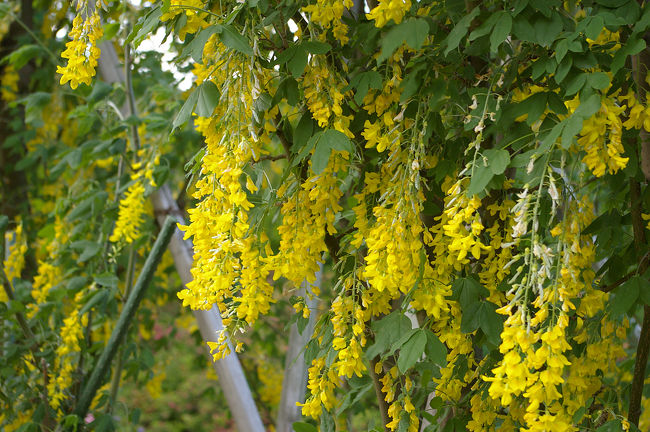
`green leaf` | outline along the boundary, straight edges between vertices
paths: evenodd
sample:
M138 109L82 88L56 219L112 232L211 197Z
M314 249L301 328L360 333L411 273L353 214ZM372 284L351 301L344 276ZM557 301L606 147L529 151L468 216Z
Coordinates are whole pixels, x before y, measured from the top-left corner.
M289 70L294 78L299 78L302 74L308 62L308 54L304 48L298 46L292 56L287 63Z
M612 61L610 68L611 72L615 74L623 67L628 56L635 55L637 54L646 48L646 43L644 39L636 36L632 36L625 44L622 48L617 51Z
M561 83L570 71L573 64L573 57L565 57L560 63L557 68L554 75L554 79L557 84Z
M556 61L559 65L565 57L566 54L568 50L568 43L567 39L563 39L559 41L558 41L555 47L555 57Z
M475 165L472 175L470 185L467 191L468 196L472 196L480 193L484 191L486 187L494 176L493 171L487 166L485 166L480 162Z
M294 432L318 432L318 429L314 426L308 423L302 422L294 422L292 425Z
M471 12L463 17L456 25L449 34L443 44L446 44L447 47L444 52L445 56L450 52L458 47L462 38L466 35L470 25L474 18L478 15L480 11L479 7L475 7Z
M609 8L617 8L622 6L628 3L631 0L596 0L596 3Z
M503 328L503 318L495 312L497 308L493 303L486 301L481 301L473 304L462 310L461 328L461 332L466 333L470 333L480 328L492 344L498 345L500 340L500 335Z
M191 92L186 101L172 123L172 129L175 129L183 124L189 120L196 104L199 94L199 89L197 88Z
M604 28L604 21L602 17L596 15L591 18L585 30L585 36L590 39L596 40Z
M547 103L550 110L555 114L559 114L564 115L568 113L568 111L562 99L554 92L548 92L547 94L548 96Z
M489 295L489 291L473 278L457 278L452 285L452 294L451 299L459 302L462 309L465 309L471 305L478 302L481 298Z
M230 24L222 25L221 26L220 38L222 43L227 47L234 50L249 56L253 57L253 51L247 39L242 35Z
M445 367L447 363L446 359L447 353L447 348L432 331L426 330L427 341L425 349L425 353L428 359L441 367Z
M633 31L635 33L640 33L645 32L649 27L650 29L650 8L646 7L645 7L642 15L639 19L634 26Z
M352 152L353 148L351 141L345 134L336 130L328 129L313 136L311 140L314 140L315 150L311 158L312 164L312 168L315 174L320 174L326 168L332 150L345 151Z
M81 263L86 261L93 257L98 253L100 249L100 245L98 243L94 242L89 242L86 246L81 254L78 259L77 262Z
M91 310L91 309L97 305L110 297L110 291L103 289L101 290L97 290L93 291L82 308L80 309L79 314L80 316Z
M643 304L650 305L650 282L647 278L640 276L635 276L630 279L627 283L633 283L638 285L639 294L639 298L645 303Z
M327 410L323 410L321 414L320 425L320 432L335 432L336 428L335 422L332 416Z
M27 44L21 46L3 59L3 63L8 61L9 63L13 65L15 70L19 70L28 62L33 58L37 56L41 50L40 46L33 44Z
M420 329L411 329L402 333L399 338L392 343L389 348L387 352L388 355L392 355L396 350L401 349L404 344Z
M574 115L586 119L591 117L599 111L601 107L601 97L597 94L593 94L580 103L577 109L575 110Z
M419 50L421 48L429 33L429 26L426 20L422 18L409 18L399 25L407 26L406 27L408 30L405 35L405 41L407 45L411 48L415 50Z
M556 142L557 138L561 135L563 130L565 126L565 122L560 122L555 125L541 143L541 147L550 148Z
M481 303L481 308L479 314L480 327L487 337L490 342L495 345L499 345L501 332L503 331L503 317L496 312L497 307L493 303L485 301Z
M461 308L462 317L460 329L462 333L470 333L476 331L480 327L479 314L482 306L482 302L478 302L470 304L467 308Z
M393 312L377 321L373 321L371 325L375 338L375 343L370 347L366 351L368 358L372 358L391 349L394 342L403 338L407 334L412 334L412 322L399 310Z
M507 13L503 13L499 18L495 25L490 37L490 50L492 53L496 53L501 43L505 41L506 37L509 35L512 28L512 17Z
M18 101L25 104L25 123L37 126L43 123L42 116L43 108L51 102L51 94L43 92L35 92Z
M157 5L145 15L140 18L127 38L125 42L133 44L133 48L136 49L150 34L154 33L154 29L160 25L160 19L162 12L159 5Z
M572 145L574 137L582 130L583 118L574 114L568 119L562 122L563 125L562 132L561 144L564 149L568 149Z
M615 295L613 300L609 304L609 310L613 316L619 316L627 313L636 302L640 294L641 285L637 279L633 281L634 277L618 287L613 291Z
M381 52L376 62L380 64L392 55L396 49L405 43L410 47L414 49L420 49L428 34L429 30L428 22L421 18L410 18L390 30L382 40L382 45Z
M567 85L565 95L567 96L571 96L579 92L582 88L586 82L587 77L587 73L581 73L571 78Z
M468 38L470 42L481 37L491 33L496 23L501 17L504 14L508 13L503 11L498 11L492 15L476 29L471 32Z
M192 40L183 50L181 56L185 57L184 56L189 54L196 63L202 63L202 57L204 48L208 40L213 34L221 31L220 26L214 25L201 30L196 34Z
M601 426L596 429L596 432L618 432L623 431L622 425L620 421L621 420L616 419L608 421Z
M610 85L610 81L609 77L606 73L602 72L593 72L588 75L587 80L587 84L591 87L595 89L602 90L606 88Z
M550 18L541 17L537 17L532 24L534 29L534 39L533 41L545 47L550 47L560 33L562 32L563 26L562 17L558 14L552 14Z
M484 153L488 160L488 165L494 175L499 175L503 173L507 167L510 162L510 156L507 150L500 149L487 149Z
M528 97L519 104L518 107L521 111L521 114L526 114L528 115L526 120L527 124L531 125L537 121L546 109L548 94L547 92L540 92L532 95Z
M302 116L295 129L293 135L293 143L292 150L295 154L300 149L307 145L314 132L314 123L310 112L305 112ZM312 149L310 148L308 151Z
M306 51L312 54L319 55L325 54L331 50L331 45L327 43L323 42L315 41L305 41L300 44Z
M361 104L370 89L382 89L382 79L380 74L374 70L369 71L361 73L357 75L351 80L350 85L354 88L356 88L354 99L357 104Z
M401 347L397 364L400 371L404 373L412 367L423 355L427 342L427 336L424 330L420 329Z
M112 273L108 272L104 272L104 273L94 276L94 281L98 284L102 286L111 288L116 289L119 281L116 275Z

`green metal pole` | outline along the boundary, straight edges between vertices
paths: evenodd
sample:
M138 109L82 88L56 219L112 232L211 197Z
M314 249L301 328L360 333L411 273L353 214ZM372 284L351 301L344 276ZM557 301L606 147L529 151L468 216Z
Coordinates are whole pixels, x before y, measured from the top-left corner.
M80 395L79 400L75 409L75 413L80 419L84 419L95 395L107 373L110 369L110 365L124 337L151 280L156 268L162 257L174 232L175 224L175 219L168 215L165 221L149 255L120 315L108 342Z

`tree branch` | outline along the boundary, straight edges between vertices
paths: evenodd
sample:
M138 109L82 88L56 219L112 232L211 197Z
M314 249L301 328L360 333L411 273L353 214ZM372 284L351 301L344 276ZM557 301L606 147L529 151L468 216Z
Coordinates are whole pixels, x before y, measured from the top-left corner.
M641 402L648 358L650 347L650 306L645 305L644 308L644 316L636 354L635 364L632 382L630 392L630 400L628 412L628 420L633 424L638 426L639 419L641 412ZM630 182L632 224L633 226L635 247L640 255L646 246L646 242L645 229L641 215L640 186L636 180L632 179ZM639 274L644 274L648 267L648 260L641 258L639 266Z

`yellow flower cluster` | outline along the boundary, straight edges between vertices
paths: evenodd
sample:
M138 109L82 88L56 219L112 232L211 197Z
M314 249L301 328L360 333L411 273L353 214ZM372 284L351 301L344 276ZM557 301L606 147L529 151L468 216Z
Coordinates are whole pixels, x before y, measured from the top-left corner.
M352 119L352 115L344 115L342 110L345 94L340 90L348 84L341 81L325 66L319 65L325 63L322 59L315 58L311 60L312 64L305 73L302 81L302 85L307 103L307 106L320 127L324 128L331 124L333 128L347 135L348 137L352 138L355 136L349 131L349 126Z
M223 101L215 107L215 111L210 118L195 118L196 129L205 137L206 151L202 161L201 178L196 182L194 196L198 201L196 208L189 210L190 225L183 228L186 238L193 236L194 252L193 280L177 296L193 309L208 309L216 304L223 315L225 331L220 334L218 341L209 343L216 359L229 351L227 342L234 329L240 329L255 322L259 315L267 312L273 300L273 288L268 279L272 252L267 237L255 235L249 220L249 213L253 206L248 196L258 189L246 169L249 163L261 156L261 143L252 127L253 96L260 93L259 83L269 81L262 72L229 51L214 39L209 39L203 53L204 67L195 67L194 72L203 80L211 80L220 88L226 88L222 94ZM219 62L223 67L212 67Z
M145 189L143 181L137 179L127 190L124 197L120 202L118 216L113 232L109 239L112 242L122 242L131 243L138 239L141 234L140 229L144 221L145 207Z
M47 261L39 261L38 272L34 278L32 290L32 295L36 304L41 304L46 302L49 291L58 283L61 281L62 275L61 268ZM30 310L29 315L33 316L37 310L36 308Z
M73 383L73 374L77 366L77 358L80 351L79 341L82 337L83 331L83 327L87 325L88 316L84 314L82 317L80 311L85 291L81 291L76 294L74 299L73 308L63 322L60 335L61 340L56 350L56 358L53 370L47 388L50 402L53 409L57 411L59 415L63 415L64 411L61 404L69 395L67 391Z
M100 55L100 50L97 46L97 41L103 36L103 31L98 13L95 11L90 17L82 18L81 13L77 14L73 21L73 27L70 31L69 36L72 40L66 44L66 49L60 56L68 61L65 66L57 66L57 73L61 74L60 84L63 85L69 82L72 89L76 89L80 83L91 85L91 79L96 73L97 62Z
M411 0L379 0L378 5L369 12L366 16L369 20L374 20L377 27L382 27L392 20L397 24L401 23L404 16L411 8Z
M408 416L407 423L408 421L408 432L417 432L419 429L419 421L410 397L410 393L413 388L413 383L409 377L405 377L403 385L401 385L398 368L395 365L385 372L384 367L382 362L376 362L374 372L381 375L380 381L382 385L381 392L385 395L384 400L391 405L388 406L388 415L391 421L384 426L392 431L397 429L404 416ZM398 390L402 390L398 397L396 397Z
M340 179L336 173L346 169L349 156L347 152L332 151L327 167L319 175L312 175L299 186L292 187L294 191L286 200L282 207L281 212L283 219L277 230L281 237L279 251L270 262L275 272L273 278L284 277L293 282L295 286L299 286L304 280L313 283L321 261L323 252L328 251L325 242L325 234L334 235L338 232L334 225L336 214L342 210L339 201L342 195L340 188ZM283 197L286 192L286 187L281 187L278 191L278 197Z
M257 375L262 384L261 388L259 390L260 398L269 408L273 409L277 408L281 400L284 369L278 364L268 361L268 359L263 359L258 362L256 369Z
M592 265L595 260L595 250L591 238L580 233L594 218L590 202L573 200L563 219L551 232L557 239L556 251L542 251L533 255L544 264L549 258L557 263L544 278L547 282L541 287L523 284L508 293L508 303L498 311L507 315L499 348L504 357L488 376L483 376L483 380L489 383L489 396L506 409L513 421L526 426L526 430L542 432L551 428L563 431L575 431L573 416L602 385L602 376L615 367L615 358L623 354L619 344L611 342L610 338L616 336L611 323L601 328L601 338L588 337L594 330L588 331L584 320L593 317L603 310L607 295L593 288L594 276ZM576 310L575 301L580 298L577 333L573 340L579 343L586 343L586 353L581 355L573 352L567 334L570 310ZM486 418L480 409L474 417L473 430L483 430L478 426L486 424ZM527 303L525 298L530 298L533 302ZM529 262L534 268L538 264Z
M28 316L31 318L37 314L39 305L46 302L51 289L61 281L63 276L61 268L55 262L59 255L62 246L67 240L67 232L65 228L63 219L57 216L54 223L54 230L55 234L54 239L47 244L45 248L45 252L42 259L39 259L37 273L33 280L32 289L32 296L34 303L29 305Z
M6 245L11 245L8 250L8 253L4 262L4 268L6 276L10 283L13 283L14 279L19 278L24 267L25 263L25 258L28 248L26 239L23 230L23 225L20 221L13 232L9 231L6 232L4 240ZM5 294L3 289L0 295L0 300L6 301L7 299L2 297L7 295Z
M333 302L331 307L333 315L332 317L333 331L334 338L332 344L333 348L338 351L338 359L333 366L337 371L339 376L345 376L349 378L355 374L360 377L365 370L362 358L363 354L362 349L366 342L364 334L365 326L364 315L360 305L356 304L354 297L347 295L342 296L340 294ZM347 292L355 293L358 289L356 285L356 281L349 278L343 283Z
M310 5L303 7L303 11L310 15L310 23L317 23L325 29L332 28L334 37L343 45L350 41L347 35L348 27L343 22L342 18L345 10L353 7L353 0L317 0L316 4Z
M166 374L164 371L157 373L151 378L147 382L145 386L147 392L152 399L158 399L163 393L162 385L166 378Z
M629 159L621 156L624 151L621 140L622 139L623 123L620 116L625 111L625 106L618 106L611 97L602 97L600 110L590 118L585 120L577 142L579 147L587 153L582 160L596 177L601 177L607 172L614 174L619 170L625 168Z
M11 102L17 99L19 76L13 65L10 64L5 67L1 78L0 79L0 95L5 102Z
M367 279L371 287L380 292L387 290L393 298L399 296L399 292L406 293L412 288L418 279L420 266L428 264L423 262L423 245L419 235L428 235L415 213L411 209L410 205L399 206L401 197L395 196L384 204L375 207L373 213L376 218L376 223L369 231L366 240L368 252L365 258L366 264L362 276Z
M322 413L322 408L328 411L332 409L336 403L336 397L334 393L335 388L338 386L339 380L337 375L333 368L330 368L325 365L325 358L321 357L313 360L308 372L308 384L307 386L310 391L310 395L304 404L298 402L297 405L302 407L302 415L318 419Z
M187 34L193 34L209 25L205 18L208 15L200 10L206 6L202 0L171 0L169 10L161 15L160 21L165 22L172 19L178 15L184 12L186 16L186 21L182 28L178 29L178 34L181 41L184 41Z

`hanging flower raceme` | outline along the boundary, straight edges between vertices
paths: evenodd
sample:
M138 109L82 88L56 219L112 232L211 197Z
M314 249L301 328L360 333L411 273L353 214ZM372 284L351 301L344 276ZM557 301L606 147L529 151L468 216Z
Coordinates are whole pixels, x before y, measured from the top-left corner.
M353 7L353 0L318 0L316 4L303 7L303 12L310 14L310 22L316 23L320 25L325 29L332 28L334 37L342 44L346 44L350 38L347 35L348 27L343 22L342 18L345 10Z
M377 27L382 27L392 20L396 24L401 23L404 16L411 8L411 0L379 0L378 5L375 7L366 15L369 20L374 20Z
M80 346L79 342L82 338L83 334L83 328L87 325L88 319L88 314L81 315L80 312L85 291L81 290L76 294L70 312L64 319L60 334L61 340L56 350L56 358L51 379L47 388L52 408L56 410L59 416L63 416L64 412L62 408L62 403L71 395L69 389L73 382L73 375L78 364L78 356L80 352Z
M184 25L178 30L179 37L181 41L184 41L187 34L193 34L203 28L207 27L208 23L205 19L206 13L201 11L205 5L202 0L171 0L168 10L162 14L160 20L164 23L180 14L184 14L186 18Z
M4 69L2 76L0 79L0 95L5 102L10 102L15 101L17 97L19 76L13 65L7 65Z
M103 30L100 21L99 15L96 11L82 19L82 13L79 11L73 21L73 26L70 31L69 36L72 40L66 44L66 50L61 54L62 58L67 59L66 66L57 66L57 73L61 74L60 84L63 85L69 82L72 89L76 89L81 82L90 86L92 77L95 76L98 59L100 55L100 50L97 45L97 41L103 36Z
M588 153L582 160L596 177L600 177L607 173L613 174L626 167L629 158L621 157L624 151L622 141L623 123L620 117L626 107L617 105L612 97L602 98L600 110L591 117L585 120L577 142L581 149Z
M127 190L123 199L120 201L118 217L112 234L109 239L112 242L124 241L126 243L133 243L140 235L140 229L144 221L145 207L145 188L142 179L137 179Z
M3 240L5 244L10 245L7 256L3 263L5 274L10 284L13 284L14 279L19 278L24 267L25 263L25 258L28 248L25 236L23 232L23 227L22 222L18 224L13 232L7 231ZM4 289L0 291L0 301L7 301L8 299Z

